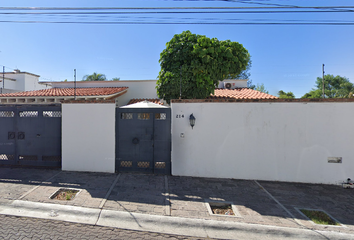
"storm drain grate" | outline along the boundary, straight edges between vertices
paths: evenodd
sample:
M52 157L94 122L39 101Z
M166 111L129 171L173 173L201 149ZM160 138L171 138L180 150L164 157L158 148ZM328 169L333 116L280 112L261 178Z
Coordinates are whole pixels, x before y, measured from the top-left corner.
M81 191L80 189L68 188L59 188L57 191L52 194L49 198L55 200L61 200L66 201L73 200Z

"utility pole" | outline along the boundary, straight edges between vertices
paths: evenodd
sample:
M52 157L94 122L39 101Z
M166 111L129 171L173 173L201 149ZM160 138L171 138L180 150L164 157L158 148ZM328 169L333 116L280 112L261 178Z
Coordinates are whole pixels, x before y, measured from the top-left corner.
M74 69L74 100L76 100L76 69Z
M324 68L325 64L322 64L322 88L323 98L325 98L325 92L324 85L325 87L324 82L324 72L325 74Z
M2 89L1 93L3 93L4 89L4 78L5 70L5 66L3 66L3 81L2 79L3 83Z

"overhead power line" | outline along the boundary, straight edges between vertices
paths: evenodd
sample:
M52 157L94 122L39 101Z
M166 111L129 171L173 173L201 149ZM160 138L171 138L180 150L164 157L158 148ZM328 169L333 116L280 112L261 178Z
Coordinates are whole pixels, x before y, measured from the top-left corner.
M120 21L104 22L100 22L96 21L96 22L89 21L85 22L73 21L0 21L0 23L41 23L64 24L125 24L130 25L134 24L139 25L137 24L142 24L149 25L147 24L167 25L174 24L181 25L185 25L189 24L194 25L203 25L201 24L208 25L337 25L350 26L354 25L354 22L237 22L182 22L128 22Z
M120 8L116 7L108 8L64 8L24 7L0 7L0 23L29 23L86 24L163 24L197 24L230 25L353 25L353 21L348 20L336 19L340 16L348 17L350 13L354 13L354 6L314 6L310 7L292 6L279 6L265 7L171 7L167 8L163 7L152 8L148 7L132 8ZM332 13L329 19L322 20L284 19L251 19L244 14L258 15L267 14L274 15L288 13L292 16L298 16L295 14L314 13ZM235 15L244 17L237 19L226 19L231 15ZM204 18L200 16L213 14L216 18ZM193 19L193 15L199 16Z
M239 13L246 14L262 14L273 13L271 14L278 13L331 13L335 12L335 13L339 12L343 13L350 12L354 12L354 8L353 10L319 10L321 11L315 10L304 10L296 11L292 10L266 11L151 11L129 12L0 12L0 15L63 15L61 14L70 15L105 15L107 14L111 15L118 14L231 14L236 13L241 14Z
M169 10L173 9L178 10L196 10L215 9L213 10L220 9L218 10L227 9L353 9L354 6L309 6L305 7L301 6L278 6L274 7L134 7L128 8L124 7L96 7L92 8L88 7L84 8L69 8L49 7L51 8L45 7L0 7L0 11L5 10L27 10L31 11L38 10Z

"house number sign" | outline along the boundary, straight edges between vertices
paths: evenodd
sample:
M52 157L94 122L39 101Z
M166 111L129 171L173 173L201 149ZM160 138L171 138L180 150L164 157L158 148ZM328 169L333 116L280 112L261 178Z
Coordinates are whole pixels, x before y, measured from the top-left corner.
M177 113L176 118L184 118L184 114L178 114Z

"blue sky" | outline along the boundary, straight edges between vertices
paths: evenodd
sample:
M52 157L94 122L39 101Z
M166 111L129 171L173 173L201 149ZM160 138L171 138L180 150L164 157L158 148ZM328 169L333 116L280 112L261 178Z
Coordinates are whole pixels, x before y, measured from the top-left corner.
M353 25L266 25L184 24L99 24L57 23L17 23L17 21L92 21L96 22L109 21L121 21L124 16L123 21L147 21L162 22L166 21L227 22L238 21L243 22L290 21L294 20L306 22L311 21L354 21L354 13L343 13L334 13L226 14L189 14L105 15L72 16L64 15L0 15L1 38L0 43L0 64L6 67L6 72L16 68L40 75L42 81L54 81L73 80L73 69L77 69L77 79L81 80L84 75L96 72L106 74L107 78L119 77L123 80L135 80L156 79L160 69L158 56L172 36L188 29L193 33L223 40L229 39L243 44L252 56L251 80L256 84L262 82L272 95L277 95L278 90L291 91L299 98L314 86L316 78L322 76L322 64L325 63L325 74L342 75L354 82L354 66ZM347 6L349 1L338 0L326 1L294 1L290 0L276 1L270 0L250 1L153 1L114 1L102 0L98 1L80 0L73 1L65 0L59 1L35 0L13 0L2 3L2 7L239 7L272 6L264 4L276 4L306 6Z

